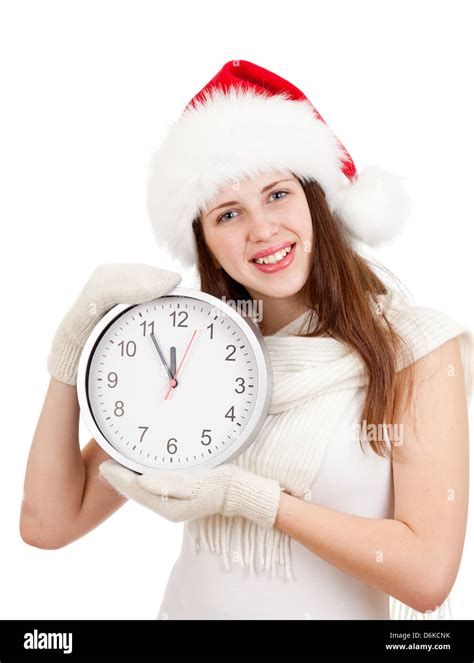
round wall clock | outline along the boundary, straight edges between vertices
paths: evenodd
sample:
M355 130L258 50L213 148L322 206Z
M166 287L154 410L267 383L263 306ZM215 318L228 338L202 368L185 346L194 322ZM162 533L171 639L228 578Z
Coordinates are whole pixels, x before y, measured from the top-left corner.
M254 441L268 413L272 396L272 373L270 355L259 328L250 316L240 314L229 305L213 296L194 289L176 287L164 296L139 305L119 304L110 310L98 323L85 344L78 367L77 389L81 415L88 429L103 449L116 461L137 472L184 471L214 467L234 458Z

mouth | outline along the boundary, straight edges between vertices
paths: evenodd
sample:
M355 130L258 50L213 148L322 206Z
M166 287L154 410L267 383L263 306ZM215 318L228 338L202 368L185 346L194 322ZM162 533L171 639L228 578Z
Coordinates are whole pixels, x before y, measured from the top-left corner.
M288 241L279 243L273 246L273 247L262 250L255 253L249 261L256 261L262 258L268 257L272 255L275 255L282 251L290 248L292 243Z
M289 266L294 261L296 241L286 248L276 252L276 254L257 259L252 259L250 262L260 271L266 273L273 273L281 270Z

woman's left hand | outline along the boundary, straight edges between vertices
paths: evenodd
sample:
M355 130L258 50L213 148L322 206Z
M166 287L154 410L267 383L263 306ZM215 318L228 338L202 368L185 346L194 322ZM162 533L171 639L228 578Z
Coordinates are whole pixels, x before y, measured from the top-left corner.
M225 516L241 516L250 520L265 528L273 527L277 514L282 489L278 481L261 476L230 463L208 470L184 472L179 471L166 471L156 474L146 473L142 475L128 469L113 460L108 460L99 465L99 472L120 494L137 502L173 522L177 522L199 518L219 513Z

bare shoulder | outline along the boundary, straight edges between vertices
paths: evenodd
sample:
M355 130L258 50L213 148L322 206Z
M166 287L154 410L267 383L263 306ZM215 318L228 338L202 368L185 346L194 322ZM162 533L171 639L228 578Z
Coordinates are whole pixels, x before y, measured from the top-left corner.
M433 350L419 359L415 364L415 373L417 381L438 377L442 382L444 378L454 378L456 373L458 377L463 377L461 356L458 339L455 337L443 343Z
M403 418L414 425L421 421L422 417L437 407L446 400L458 400L458 405L463 406L463 396L467 405L462 359L458 339L455 337L443 343L430 352L420 358L413 364L398 373L396 379L399 396L396 411L397 418ZM403 401L402 394L406 388L405 381L411 373L413 380L413 393L410 402Z

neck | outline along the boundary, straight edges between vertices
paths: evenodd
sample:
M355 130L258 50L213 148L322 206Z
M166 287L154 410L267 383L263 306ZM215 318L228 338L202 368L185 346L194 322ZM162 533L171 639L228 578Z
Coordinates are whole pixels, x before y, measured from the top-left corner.
M250 293L253 299L260 300L259 308L263 315L262 320L258 323L262 335L267 336L272 335L302 315L308 308L304 304L299 297L281 298L274 298L262 296L258 294Z

